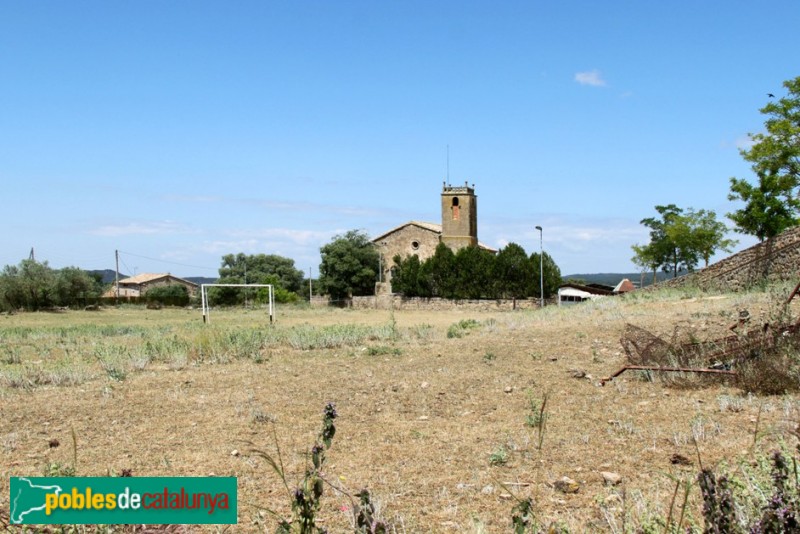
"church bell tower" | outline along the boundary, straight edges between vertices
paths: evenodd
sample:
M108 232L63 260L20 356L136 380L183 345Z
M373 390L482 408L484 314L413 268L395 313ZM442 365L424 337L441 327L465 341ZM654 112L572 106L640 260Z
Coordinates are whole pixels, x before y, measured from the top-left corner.
M442 230L441 241L455 252L465 246L478 246L477 229L477 197L474 192L474 183L471 188L466 181L463 186L452 186L444 183L441 197L442 215Z

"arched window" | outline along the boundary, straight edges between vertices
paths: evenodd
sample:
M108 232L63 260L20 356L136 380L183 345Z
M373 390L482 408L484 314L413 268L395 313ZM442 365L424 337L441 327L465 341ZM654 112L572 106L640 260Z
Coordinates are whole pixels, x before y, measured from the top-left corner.
M458 197L453 197L452 200L452 208L451 206L453 220L459 220L459 201Z

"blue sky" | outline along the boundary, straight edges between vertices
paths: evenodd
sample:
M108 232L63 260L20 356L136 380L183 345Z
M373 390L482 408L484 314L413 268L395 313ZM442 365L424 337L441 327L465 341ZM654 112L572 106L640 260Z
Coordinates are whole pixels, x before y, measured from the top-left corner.
M721 216L735 208L727 199L730 176L753 177L738 151L763 124L767 93L785 94L781 82L800 75L800 2L779 0L766 4L749 1L381 2L202 2L0 2L0 172L3 212L0 265L16 264L35 247L36 257L56 267L113 268L115 249L121 250L123 272L171 272L180 276L215 275L222 255L235 252L278 254L294 258L298 267L317 276L320 246L349 229L360 228L374 236L409 220L440 222L439 194L448 171L451 184L474 183L479 199L479 239L496 248L515 241L532 253L540 245L536 225L544 226L544 245L565 273L633 271L631 244L648 242L640 219L654 215L657 203L714 210ZM739 249L756 241L741 235Z

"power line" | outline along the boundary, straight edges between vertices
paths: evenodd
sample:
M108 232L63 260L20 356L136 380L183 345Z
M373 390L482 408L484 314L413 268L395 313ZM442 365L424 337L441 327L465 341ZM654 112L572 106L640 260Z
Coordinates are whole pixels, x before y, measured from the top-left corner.
M129 276L132 276L136 274L136 273L131 270L127 265L121 257L120 260L125 268L129 274Z

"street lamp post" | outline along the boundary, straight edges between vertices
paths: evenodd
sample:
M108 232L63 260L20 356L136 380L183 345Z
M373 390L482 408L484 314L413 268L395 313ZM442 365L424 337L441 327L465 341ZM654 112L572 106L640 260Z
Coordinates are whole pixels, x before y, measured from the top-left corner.
M543 228L538 225L534 228L540 232L540 308L544 307L543 277Z

